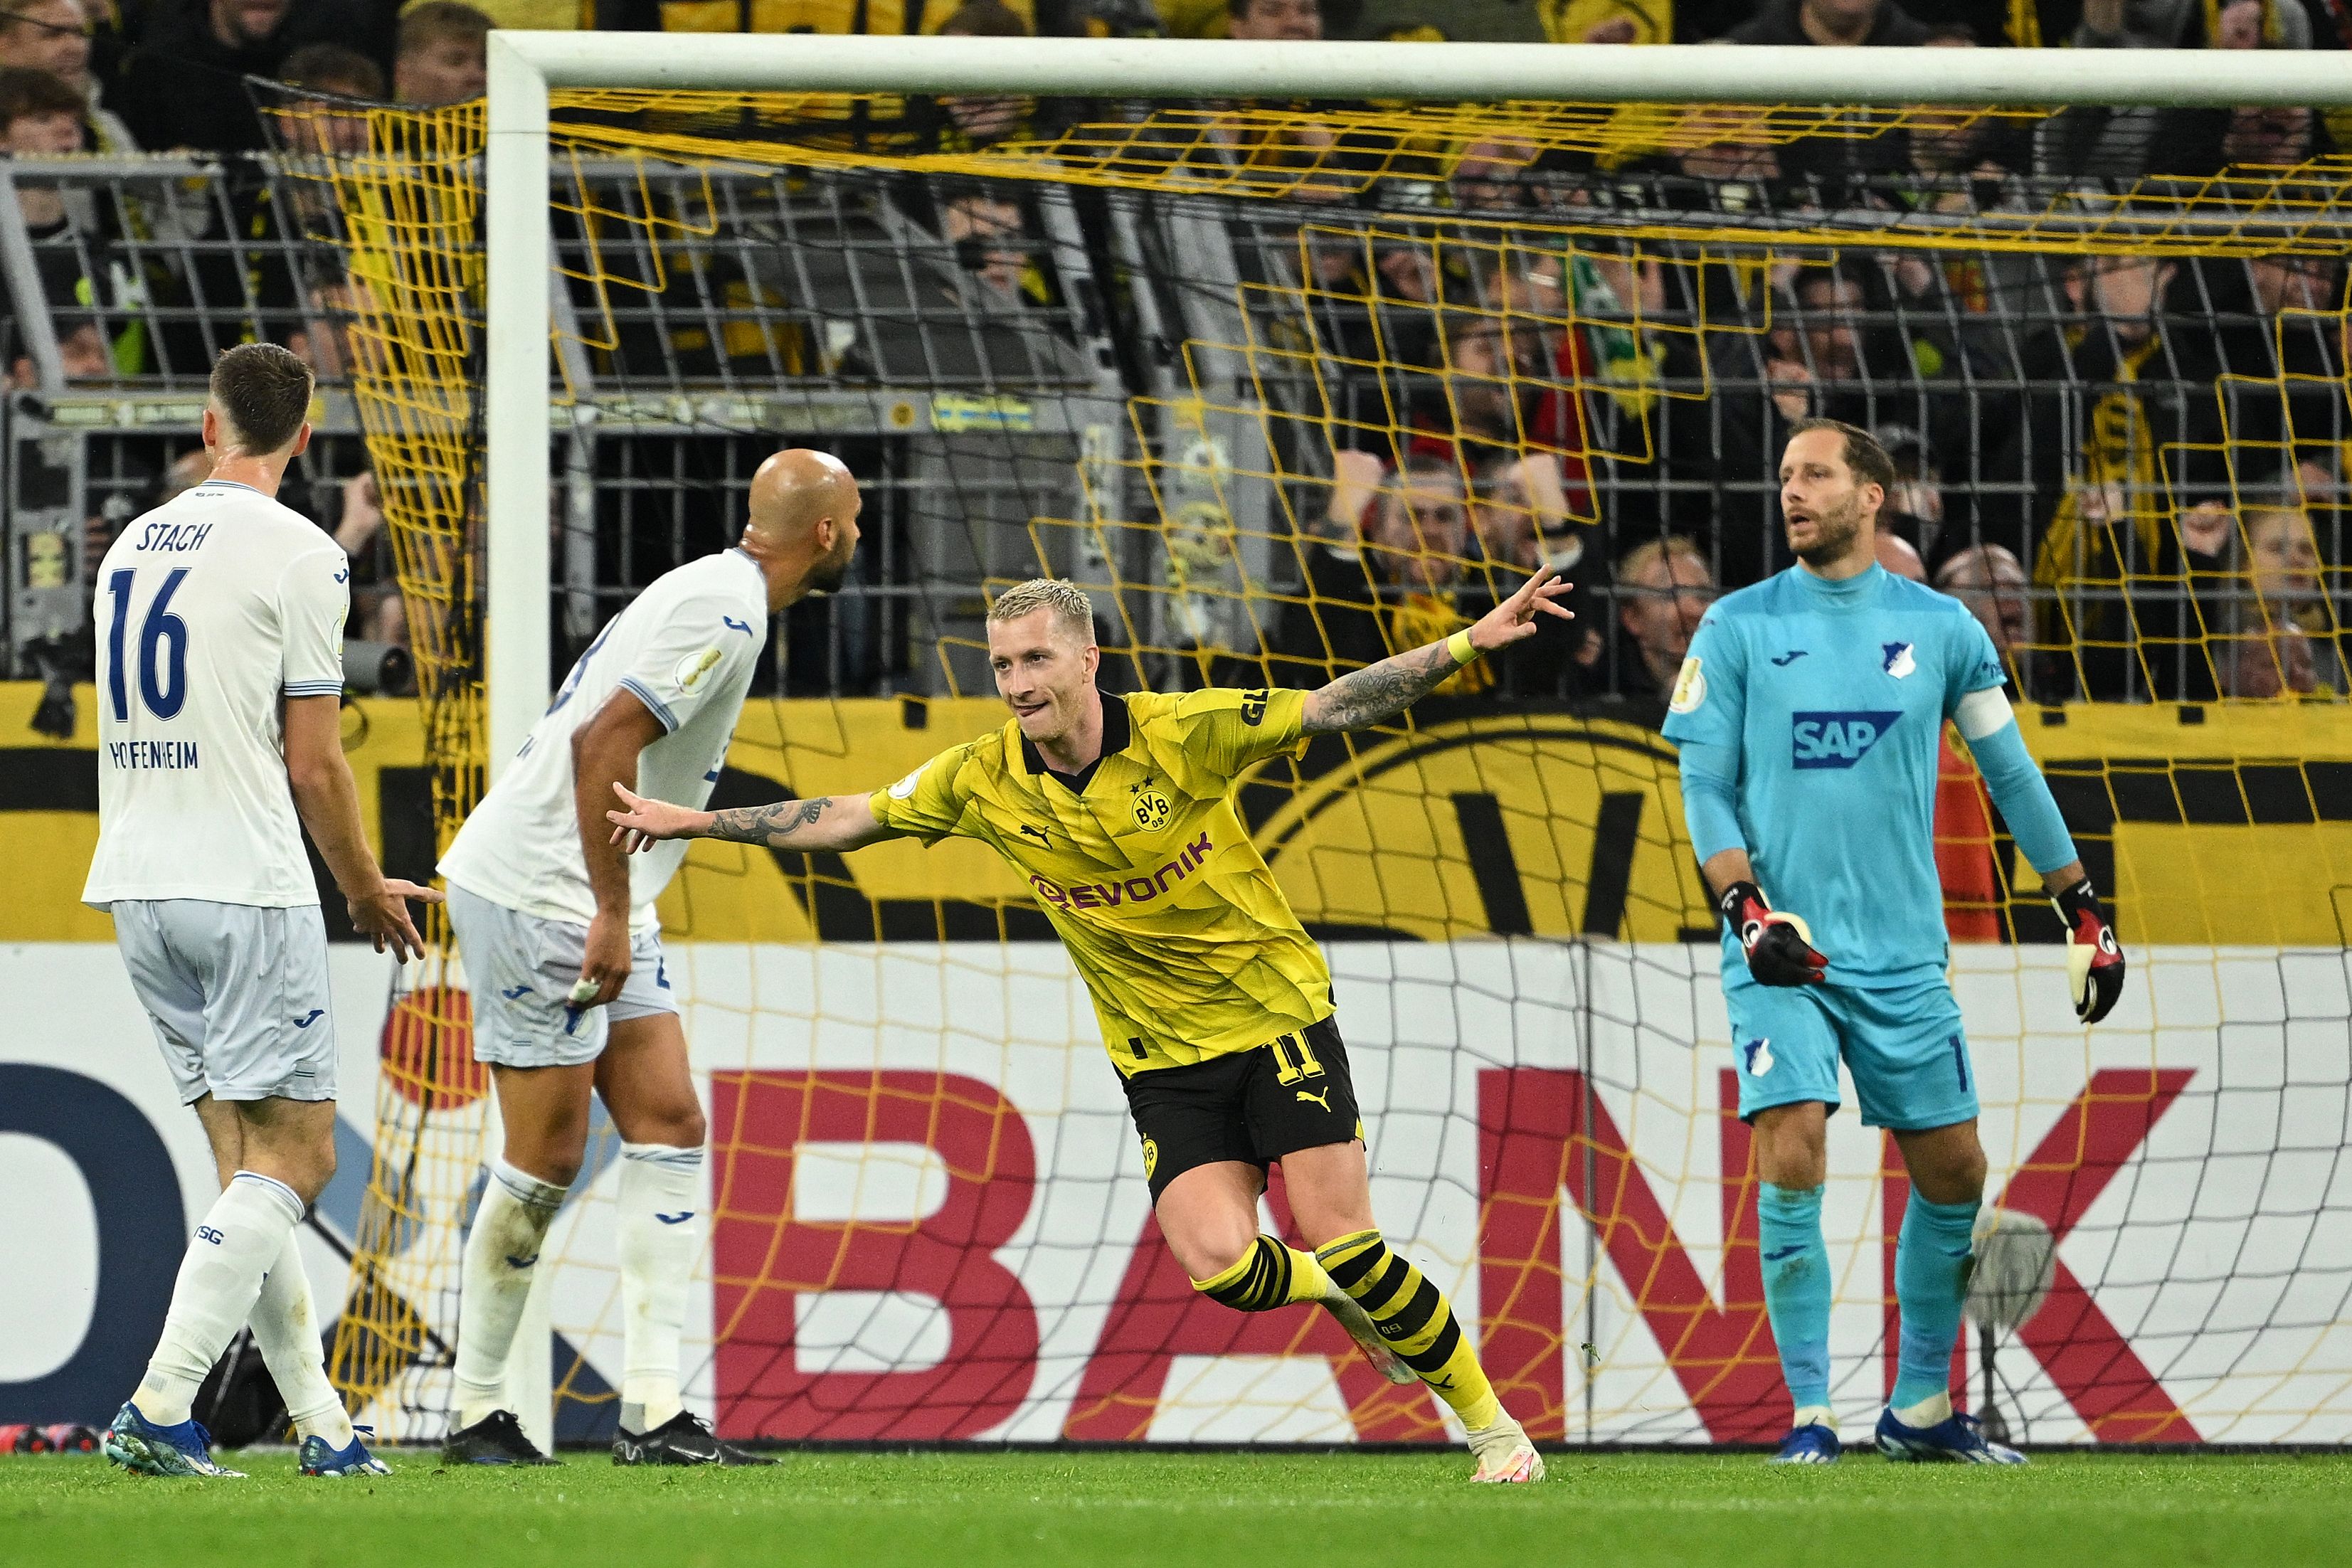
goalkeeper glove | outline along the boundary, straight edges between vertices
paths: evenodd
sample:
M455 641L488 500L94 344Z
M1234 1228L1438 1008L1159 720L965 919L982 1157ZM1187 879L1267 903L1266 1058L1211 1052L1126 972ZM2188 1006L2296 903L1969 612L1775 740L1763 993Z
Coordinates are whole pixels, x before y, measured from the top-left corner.
M2126 963L2111 925L2088 878L2059 893L2052 900L2065 927L2070 992L2078 1021L2094 1025L2107 1016L2120 997Z
M1796 986L1823 983L1827 958L1811 945L1811 932L1800 916L1772 910L1757 884L1740 880L1724 891L1717 904L1722 915L1739 940L1750 973L1760 984L1772 986Z

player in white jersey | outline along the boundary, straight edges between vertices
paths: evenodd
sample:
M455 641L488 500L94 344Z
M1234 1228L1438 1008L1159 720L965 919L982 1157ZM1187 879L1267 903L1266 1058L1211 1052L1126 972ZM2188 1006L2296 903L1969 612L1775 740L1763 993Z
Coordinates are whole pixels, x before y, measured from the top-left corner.
M656 900L683 860L683 844L633 858L614 844L604 815L617 784L698 805L709 798L777 609L842 583L858 538L859 490L845 467L828 454L797 449L775 453L755 473L740 543L664 574L603 628L574 666L516 758L471 814L440 863L471 994L476 1056L492 1067L504 1134L466 1247L456 1368L457 1425L443 1449L448 1463L548 1463L502 1404L506 1364L544 1238L583 1161L593 1088L624 1141L617 1201L625 1361L616 1464L768 1463L716 1437L680 1401L678 1360L688 1281L700 1242L705 1127L659 943Z
M105 1437L106 1453L131 1469L152 1475L223 1475L190 1408L197 1388L238 1328L248 1322L299 1431L303 1475L380 1473L330 1384L294 1229L334 1171L335 1037L327 986L325 931L301 837L305 826L348 902L353 928L404 960L422 948L404 900L442 895L383 875L362 835L357 792L341 745L341 642L350 568L333 539L274 499L287 464L308 446L311 375L299 359L273 344L232 348L216 364L202 424L211 478L133 522L103 558L97 604L100 832L83 900L112 913L120 949L182 1097L201 1118L224 1188L192 1235L153 1358Z

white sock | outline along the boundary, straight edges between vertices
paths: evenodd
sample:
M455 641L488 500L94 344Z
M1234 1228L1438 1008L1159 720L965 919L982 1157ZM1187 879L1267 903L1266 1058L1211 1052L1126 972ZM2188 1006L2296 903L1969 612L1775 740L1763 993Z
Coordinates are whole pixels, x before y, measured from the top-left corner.
M1801 1407L1795 1411L1792 1422L1792 1429L1812 1425L1822 1426L1834 1434L1839 1429L1832 1409L1826 1405L1809 1405Z
M341 1450L351 1443L355 1433L341 1398L328 1379L310 1287L300 1261L298 1230L289 1230L263 1283L249 1319L253 1336L299 1436L320 1436L332 1449Z
M542 1181L499 1160L493 1161L465 1251L455 1375L459 1426L472 1426L503 1405L506 1363L528 1298L541 1246L569 1188Z
M1952 1407L1948 1392L1940 1390L1914 1405L1894 1410L1895 1417L1905 1426L1916 1429L1932 1427L1950 1418Z
M618 1190L618 1247L625 1319L625 1379L621 1395L623 1426L633 1432L647 1432L672 1419L680 1411L679 1358L688 1284L702 1239L703 1150L625 1142Z
M256 1173L238 1171L198 1225L182 1262L162 1335L133 1400L149 1422L165 1426L189 1420L195 1391L254 1308L265 1274L280 1253L305 1207L300 1198L286 1184Z

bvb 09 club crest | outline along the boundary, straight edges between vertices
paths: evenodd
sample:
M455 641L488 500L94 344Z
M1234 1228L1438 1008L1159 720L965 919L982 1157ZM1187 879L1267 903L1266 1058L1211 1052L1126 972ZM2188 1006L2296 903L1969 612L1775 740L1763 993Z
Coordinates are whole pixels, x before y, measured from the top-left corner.
M1147 784L1136 786L1132 792L1132 810L1137 826L1145 831L1157 830L1165 825L1172 813L1172 806L1168 797L1155 787Z

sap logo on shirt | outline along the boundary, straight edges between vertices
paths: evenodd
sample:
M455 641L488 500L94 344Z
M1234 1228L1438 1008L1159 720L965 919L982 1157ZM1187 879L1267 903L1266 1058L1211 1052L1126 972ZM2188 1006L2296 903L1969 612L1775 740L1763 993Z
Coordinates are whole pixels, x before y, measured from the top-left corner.
M1847 768L1853 766L1900 720L1900 711L1839 710L1835 711L1799 711L1792 714L1792 766L1797 769Z

